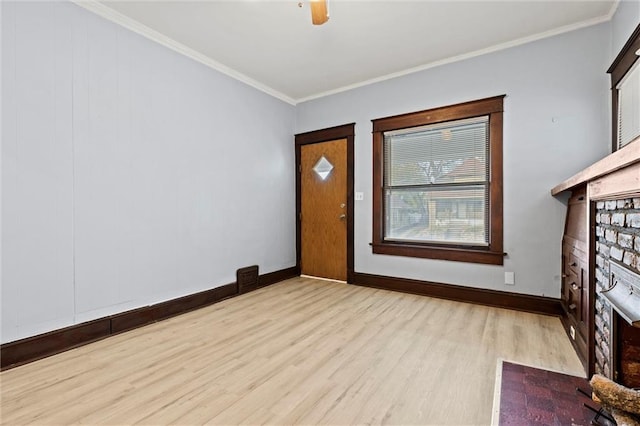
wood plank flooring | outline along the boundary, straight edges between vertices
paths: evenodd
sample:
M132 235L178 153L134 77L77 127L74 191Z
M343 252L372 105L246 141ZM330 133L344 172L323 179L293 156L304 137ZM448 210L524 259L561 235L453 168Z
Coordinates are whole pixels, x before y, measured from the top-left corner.
M433 424L477 425L490 424L497 357L583 376L584 372L557 318L298 277L211 306L0 373L1 401L0 418L3 424L303 424Z

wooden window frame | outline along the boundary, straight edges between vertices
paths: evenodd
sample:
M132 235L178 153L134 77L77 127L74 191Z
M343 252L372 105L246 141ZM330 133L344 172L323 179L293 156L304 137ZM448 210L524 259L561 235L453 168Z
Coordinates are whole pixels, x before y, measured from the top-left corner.
M391 255L499 265L504 264L503 239L503 155L502 151L503 127L503 100L505 95L405 114L372 120L373 126L373 230L372 247L373 253ZM489 245L483 247L412 242L392 241L384 239L385 208L384 203L384 132L475 117L485 115L489 116L489 231Z
M612 110L612 153L618 150L618 91L617 87L620 82L631 69L637 60L640 60L636 53L640 48L640 23L625 44L607 71L611 76Z

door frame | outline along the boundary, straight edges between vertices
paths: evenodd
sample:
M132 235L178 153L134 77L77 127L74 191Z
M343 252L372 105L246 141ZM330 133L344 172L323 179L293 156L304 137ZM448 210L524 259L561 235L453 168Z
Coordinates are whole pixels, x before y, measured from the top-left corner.
M354 279L354 147L355 123L351 123L344 125L313 131L297 134L295 136L295 159L296 181L296 268L300 272L301 264L301 176L301 147L305 145L324 142L328 142L341 139L347 140L347 247L347 283L353 283Z

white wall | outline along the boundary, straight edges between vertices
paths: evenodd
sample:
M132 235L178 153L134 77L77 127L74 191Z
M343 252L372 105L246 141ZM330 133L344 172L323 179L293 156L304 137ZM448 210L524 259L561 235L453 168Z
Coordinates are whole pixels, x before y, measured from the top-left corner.
M355 270L360 272L540 295L560 297L560 280L561 239L566 205L550 195L550 188L607 154L609 146L608 76L605 72L609 63L610 29L607 23L382 82L300 104L297 109L297 133L356 121L355 156L355 190L364 192L365 200L355 202ZM372 254L369 244L372 238L372 159L371 120L377 118L487 97L506 94L504 121L504 234L505 250L508 254L504 267ZM504 286L504 271L515 271L516 287Z
M236 268L258 263L262 274L295 265L294 179L292 134L356 121L355 190L365 192L365 200L356 202L355 267L356 271L555 297L559 297L560 242L566 205L548 194L551 187L609 152L608 76L604 71L640 20L640 2L622 1L612 22L303 103L294 108L68 3L0 2L2 61L1 233L1 343L233 282ZM371 254L371 119L481 98L505 93L505 249L509 254L504 267ZM516 271L516 287L503 286L503 271Z
M233 282L237 268L257 263L264 274L295 265L295 198L293 147L294 107L273 98L68 3L2 2L2 235L1 342L5 342Z

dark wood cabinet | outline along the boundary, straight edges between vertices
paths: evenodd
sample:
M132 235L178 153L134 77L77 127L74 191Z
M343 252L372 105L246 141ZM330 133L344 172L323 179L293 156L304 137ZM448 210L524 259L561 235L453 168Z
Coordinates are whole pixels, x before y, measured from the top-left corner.
M563 324L582 363L588 370L589 354L589 344L592 289L590 288L589 273L589 241L588 204L586 194L586 185L574 188L569 200L562 246L562 281L561 298L564 311Z

